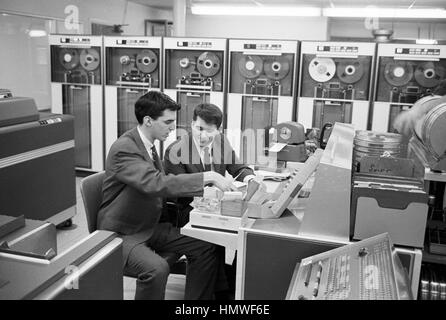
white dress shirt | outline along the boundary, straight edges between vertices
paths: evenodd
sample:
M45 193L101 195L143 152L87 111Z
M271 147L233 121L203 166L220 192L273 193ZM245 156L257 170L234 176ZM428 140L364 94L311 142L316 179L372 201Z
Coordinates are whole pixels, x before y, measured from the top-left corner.
M204 167L205 162L204 160L205 150L203 149L208 148L209 148L210 157L211 169L212 171L213 169L213 163L212 150L213 140L207 145L203 147L202 148L194 136L193 138L193 142L200 156L201 161ZM249 181L255 177L255 175L247 175L243 180L244 183L248 183Z
M150 158L153 160L152 150L153 144L153 143L148 140L145 136L141 130L139 126L137 126L137 129L143 143L148 153Z

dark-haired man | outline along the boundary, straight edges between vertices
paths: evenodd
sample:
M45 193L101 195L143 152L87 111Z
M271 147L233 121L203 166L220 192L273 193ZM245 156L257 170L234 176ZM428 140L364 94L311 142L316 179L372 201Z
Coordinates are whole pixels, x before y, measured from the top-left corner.
M164 157L164 164L166 173L179 174L190 173L207 172L214 171L224 176L227 171L235 180L246 182L255 177L253 170L239 161L227 138L219 131L223 119L223 115L220 109L216 105L208 103L203 103L195 107L193 114L193 120L191 124L191 134L185 135L181 137L167 148ZM177 199L181 213L179 219L179 226L185 225L189 219L189 212L193 209L189 204L194 200L190 197L182 197Z
M106 175L103 185L103 199L98 216L97 228L116 232L123 238L124 264L124 271L137 277L135 299L164 299L166 283L170 270L166 260L156 253L161 252L172 252L187 256L188 261L186 280L185 299L212 299L217 283L217 274L224 262L213 244L180 235L179 229L166 222L160 222L165 197L198 196L203 194L204 185L213 184L222 190L233 190L234 185L216 172L175 175L165 173L154 145L155 140L164 141L175 128L176 113L181 107L166 95L156 91L151 91L138 99L135 105L135 115L139 125L125 133L112 145L106 160ZM224 284L218 284L222 287L216 290L224 290Z
M191 134L185 135L169 146L164 155L164 162L166 172L179 175L187 173L192 174L200 172L207 172L214 171L224 176L227 171L235 180L247 182L255 176L253 170L240 162L226 137L219 130L223 119L223 115L221 111L216 105L205 103L195 107L193 115L193 120L191 124ZM179 207L180 212L177 220L178 227L184 226L189 220L189 214L192 209L190 204L194 198L189 197L180 197L175 199ZM228 278L228 282L230 287L226 297L223 292L221 295L222 299L230 299L235 289L235 263L220 270L219 275L223 278ZM224 257L224 247L218 247L222 257Z

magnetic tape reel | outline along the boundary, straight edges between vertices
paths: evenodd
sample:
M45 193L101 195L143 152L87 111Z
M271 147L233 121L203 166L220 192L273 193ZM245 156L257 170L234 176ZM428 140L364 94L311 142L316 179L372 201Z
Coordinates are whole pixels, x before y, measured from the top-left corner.
M123 65L127 65L130 64L131 60L131 59L128 55L124 55L122 56L121 56L119 60L121 61L119 62Z
M334 77L336 70L336 66L334 61L330 58L325 58L317 57L312 59L310 63L308 68L311 78L317 82L324 82L328 81Z
M81 52L80 57L80 61L81 65L85 70L90 71L97 69L100 63L100 56L97 50L92 48L87 48L89 49L83 49Z
M443 67L433 62L425 62L425 63L418 65L415 71L414 76L417 83L426 88L431 88L437 86L440 82L445 76L445 71Z
M408 62L404 61L395 61L390 63L386 64L384 71L384 77L387 82L391 85L397 87L405 85L412 80L414 73L412 66Z
M179 64L181 68L185 68L189 67L189 66L191 63L188 57L184 57L179 60Z
M206 77L211 77L215 75L219 72L220 68L220 60L217 55L211 52L204 52L198 57L197 62L197 69L199 73Z
M264 64L264 70L267 77L274 80L280 80L282 79L289 73L290 65L289 61L284 57L278 56L280 57L269 58L265 59Z
M157 69L158 65L158 58L156 54L151 50L142 50L136 57L136 66L141 72L146 73L151 73Z
M258 77L262 72L263 70L263 61L259 56L251 55L244 55L238 62L238 68L243 77L251 79Z
M80 60L79 55L77 50L75 49L63 48L59 53L59 60L62 65L65 69L70 70L76 68L78 65Z
M348 84L352 84L358 82L362 77L364 73L364 69L362 64L360 62L351 60L353 61L343 61L338 63L337 68L337 75L341 81Z

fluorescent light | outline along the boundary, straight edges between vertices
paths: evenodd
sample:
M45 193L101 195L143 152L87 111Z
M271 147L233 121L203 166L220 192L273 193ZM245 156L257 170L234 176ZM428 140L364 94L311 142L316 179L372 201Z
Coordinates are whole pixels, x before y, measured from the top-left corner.
M390 8L364 7L366 8L350 7L338 7L334 8L323 8L323 15L329 17L348 17L365 18L369 17L386 18L417 18L440 19L446 19L446 10L441 8L425 9L412 9Z
M438 44L438 41L433 39L416 39L416 44L433 45Z
M43 37L47 35L47 32L44 30L33 29L31 30L30 30L28 34L29 34L30 37Z
M290 7L280 6L245 6L235 5L231 6L225 5L198 5L191 5L191 10L192 14L201 15L225 15L236 16L234 15L243 16L314 16L321 16L321 8L313 7L300 7L294 6Z

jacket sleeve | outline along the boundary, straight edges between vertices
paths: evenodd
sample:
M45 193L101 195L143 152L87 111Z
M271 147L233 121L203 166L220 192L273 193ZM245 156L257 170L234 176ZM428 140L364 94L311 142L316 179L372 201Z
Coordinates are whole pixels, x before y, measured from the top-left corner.
M152 162L145 160L141 154L127 150L116 151L112 156L112 171L116 179L130 186L147 195L163 197L194 196L201 196L203 193L203 173L183 174L176 175L170 174L165 174L157 169Z
M185 174L188 172L187 171L183 162L178 154L174 154L172 153L176 150L172 150L172 145L170 145L167 149L164 155L164 169L167 175L168 173L176 175L181 174Z
M226 169L233 178L237 177L238 182L239 181L243 181L244 178L249 175L255 175L254 171L247 165L242 163L235 153L226 137L224 137L225 151L224 150L225 154L227 152L231 154L229 156L225 155L225 159L229 158L230 159L231 159L230 163L226 164Z

